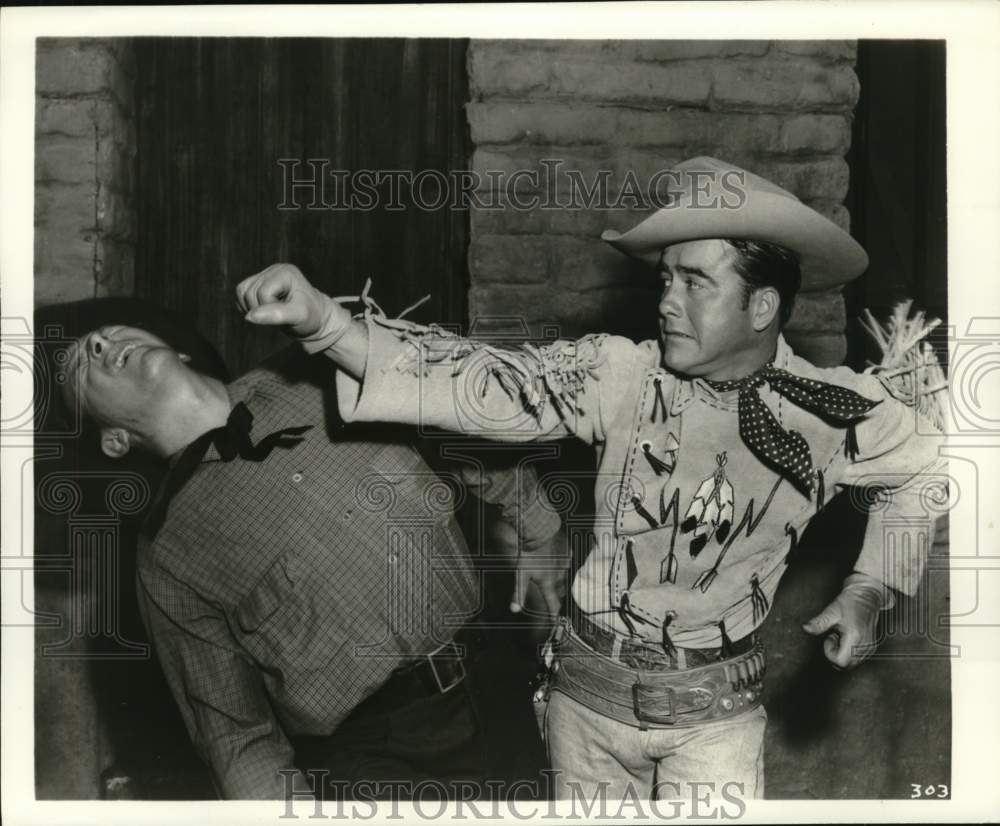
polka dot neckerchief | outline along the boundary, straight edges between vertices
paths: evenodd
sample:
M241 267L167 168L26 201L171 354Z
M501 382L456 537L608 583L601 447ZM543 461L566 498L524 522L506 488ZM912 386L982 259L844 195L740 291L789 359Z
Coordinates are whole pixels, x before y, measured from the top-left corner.
M806 439L798 431L785 431L758 394L757 389L767 382L772 389L798 406L819 416L830 423L847 426L874 408L880 402L870 400L846 388L794 375L769 363L746 378L726 381L704 381L718 392L738 391L738 416L740 436L752 453L764 463L776 469L807 495L812 491L814 478L812 457Z

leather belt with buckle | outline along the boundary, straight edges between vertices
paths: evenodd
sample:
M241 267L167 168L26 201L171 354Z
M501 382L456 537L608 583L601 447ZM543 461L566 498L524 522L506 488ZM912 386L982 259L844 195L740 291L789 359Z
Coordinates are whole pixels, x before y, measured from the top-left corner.
M469 641L463 638L463 642L452 641L406 665L396 669L383 685L356 707L354 713L360 715L375 714L399 708L421 698L450 692L466 678L465 660L469 655Z
M677 722L677 699L674 690L668 687L661 689L662 696L656 699L661 707L666 704L666 711L662 713L651 713L645 709L649 706L645 696L649 688L636 681L632 686L633 712L637 720L643 723L652 723L656 725L663 725L674 726Z
M560 642L557 661L552 673L551 690L564 693L597 713L642 729L661 727L687 727L748 712L760 706L765 666L763 647L758 643L741 654L703 666L680 670L651 671L633 668L590 647L571 630Z

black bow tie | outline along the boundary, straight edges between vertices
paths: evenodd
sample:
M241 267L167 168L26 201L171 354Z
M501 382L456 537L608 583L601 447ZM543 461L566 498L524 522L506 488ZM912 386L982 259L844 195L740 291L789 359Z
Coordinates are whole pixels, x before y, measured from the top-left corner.
M233 408L224 426L207 432L192 444L198 444L205 440L204 446L198 454L198 463L203 458L209 444L215 445L222 461L229 462L238 457L247 461L259 462L266 458L277 447L286 448L294 446L302 441L301 435L310 429L310 426L284 428L268 435L255 446L250 437L254 417L244 402L239 402Z
M788 478L803 492L809 495L813 487L813 464L808 444L800 432L784 430L760 397L757 389L766 382L775 391L800 407L834 424L848 426L880 403L870 400L846 388L794 375L769 363L750 376L743 379L724 381L705 381L713 389L724 392L738 389L738 415L740 437L756 456Z
M312 425L284 428L270 434L255 445L250 438L254 416L244 402L239 402L232 409L225 425L206 432L185 448L170 470L159 495L143 525L143 534L151 541L162 526L171 500L185 485L202 461L210 445L215 447L222 462L230 462L238 458L246 461L257 462L264 461L275 448L287 449L295 446L303 440L302 435L311 429Z

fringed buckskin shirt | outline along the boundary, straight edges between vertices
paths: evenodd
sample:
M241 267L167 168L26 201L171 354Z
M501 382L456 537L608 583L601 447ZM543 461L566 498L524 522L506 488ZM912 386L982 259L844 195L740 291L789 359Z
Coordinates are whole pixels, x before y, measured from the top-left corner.
M871 506L865 540L854 569L908 595L916 590L933 533L933 518L921 500L933 484L939 497L943 476L931 471L941 439L935 430L918 428L915 410L896 400L881 379L842 367L823 370L796 356L781 337L772 365L791 374L848 389L878 404L849 426L832 425L763 384L758 395L783 428L803 435L813 460L811 488L795 485L753 455L739 434L738 391L716 392L706 381L680 379L662 366L659 343L605 335L509 350L455 337L438 328L368 317L367 371L361 384L341 371L337 375L339 405L345 420L419 423L506 441L550 440L573 436L594 447L597 455L596 512L592 548L571 589L577 605L594 621L621 634L662 644L668 626L672 644L689 648L716 647L749 634L763 622L798 539L807 523L839 489L852 488L859 507Z

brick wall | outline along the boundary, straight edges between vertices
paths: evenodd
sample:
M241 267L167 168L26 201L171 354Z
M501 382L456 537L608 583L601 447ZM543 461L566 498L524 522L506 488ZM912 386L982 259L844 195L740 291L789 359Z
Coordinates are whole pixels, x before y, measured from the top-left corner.
M60 38L38 39L36 61L35 230L35 306L103 295L131 295L134 277L134 224L133 193L135 145L134 56L127 40Z
M640 183L673 163L700 154L713 155L745 167L780 184L846 229L850 219L843 205L850 175L844 157L850 145L852 112L860 90L854 70L856 45L849 41L471 41L468 58L471 98L467 111L474 151L472 165L486 181L483 190L507 205L506 193L486 176L487 170L539 169L542 158L563 161L548 187L522 178L515 190L521 198L552 196L564 170L576 169L590 182L601 168L609 171L611 202L631 169ZM469 316L519 314L536 330L541 322L556 322L565 336L605 330L649 338L655 313L656 283L625 258L598 239L603 228L625 230L642 217L632 209L542 209L473 209L471 216ZM802 355L822 365L841 363L846 351L844 302L840 290L802 294L786 335Z

